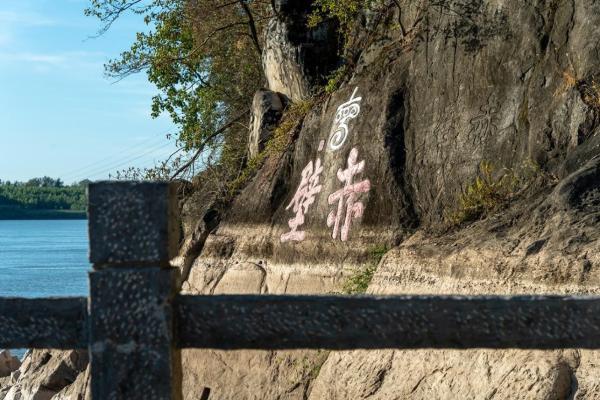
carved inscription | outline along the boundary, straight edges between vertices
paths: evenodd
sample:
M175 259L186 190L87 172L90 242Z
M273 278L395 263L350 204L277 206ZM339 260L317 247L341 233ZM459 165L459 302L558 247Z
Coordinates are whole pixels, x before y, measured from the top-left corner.
M329 195L328 202L331 205L337 204L336 210L331 211L327 219L327 227L333 227L332 239L337 239L339 233L341 241L347 241L352 223L353 219L362 217L365 208L363 203L357 200L359 195L370 191L371 185L369 179L354 183L354 176L363 172L365 165L364 160L357 163L358 155L358 150L354 147L351 151L347 161L347 168L338 170L337 175L338 179L345 184L343 188Z
M316 196L321 192L322 186L319 184L320 176L323 171L320 158L317 158L313 163L312 159L303 170L300 184L291 202L286 208L286 210L292 209L295 214L294 218L287 221L291 231L281 235L281 242L294 241L302 241L305 237L305 232L297 230L305 221L305 215L310 207L315 201Z
M339 106L335 115L334 122L332 127L330 136L328 141L330 150L335 151L341 148L347 140L349 133L349 129L348 125L349 121L356 118L360 113L360 104L362 100L362 97L357 97L358 87L357 87L348 101Z
M470 119L469 124L472 126L468 133L469 139L474 145L481 144L489 137L496 134L498 130L497 121L498 123L498 114L499 110L496 104L496 99L492 96L490 96L485 104L480 107L478 115Z
M332 239L344 241L348 240L354 219L360 218L364 215L365 205L358 199L361 195L370 191L371 187L370 179L365 179L355 183L356 175L363 173L365 168L365 160L358 162L358 148L352 148L346 161L347 165L345 169L340 168L337 172L337 178L342 184L342 188L328 195L328 204L336 207L329 214L326 221L328 227L332 229ZM300 229L305 222L308 211L316 201L323 188L321 184L321 175L324 170L321 158L317 156L316 160L311 160L302 170L300 183L292 199L285 209L294 212L294 217L288 220L289 231L280 236L281 242L302 242L306 236L306 232ZM340 149L346 141L349 135L348 123L360 114L362 97L358 97L358 88L355 88L349 100L338 107L327 143L330 150L334 151ZM318 149L319 153L324 149L325 141L321 140Z

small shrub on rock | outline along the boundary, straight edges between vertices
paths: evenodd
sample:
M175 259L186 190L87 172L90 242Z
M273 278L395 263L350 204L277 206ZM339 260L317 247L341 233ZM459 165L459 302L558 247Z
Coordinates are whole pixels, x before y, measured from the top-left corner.
M517 169L504 169L497 171L489 161L482 161L479 167L479 175L471 184L467 185L463 192L459 195L457 207L452 211L446 213L446 221L452 225L457 225L482 218L504 207L536 181L553 182L557 178L541 170L538 165L530 160Z
M389 249L386 245L378 245L368 250L369 256L369 260L366 266L355 271L345 282L342 290L344 294L361 294L365 293L368 287L371 282L379 264L384 255L386 254Z

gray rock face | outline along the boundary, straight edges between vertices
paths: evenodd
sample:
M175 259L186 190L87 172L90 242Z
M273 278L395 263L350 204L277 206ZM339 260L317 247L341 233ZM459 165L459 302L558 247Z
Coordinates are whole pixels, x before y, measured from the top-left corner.
M355 40L356 66L348 83L306 115L292 148L280 158L268 160L242 194L238 197L214 234L209 235L183 287L187 293L325 293L339 291L348 274L372 262L368 254L373 247L392 249L381 262L368 290L378 294L600 293L600 145L597 76L599 72L600 4L590 0L576 2L447 0L425 7L404 5L401 15L393 5L384 14L366 14ZM314 352L183 352L185 395L191 400L196 387L209 387L217 398L390 399L481 398L576 399L597 398L600 370L593 364L598 352L576 350L547 352L471 350L467 351L409 351L332 352L323 363ZM445 214L457 206L459 193L476 178L481 161L490 162L499 171L537 165L529 186L498 214L441 235L432 233L444 222ZM279 18L271 27L265 65L271 89L298 100L311 86L301 73L306 67L290 48L289 29ZM297 365L313 365L300 374Z
M182 282L186 280L189 274L193 263L200 253L209 235L218 225L220 221L220 215L216 208L216 194L203 185L203 190L196 190L183 204L181 213L184 233L184 239L180 246L179 256L171 260L171 264L180 268ZM198 180L202 181L202 175L200 175Z
M469 24L465 19L470 15L447 16L443 14L429 39L417 45L411 57L406 83L400 87L410 101L406 124L407 168L410 172L414 203L422 220L432 222L439 220L447 206L453 204L462 186L471 179L479 161L488 159L498 167L517 168L525 162L533 161L545 169L558 174L564 161L573 150L597 133L597 123L585 123L595 119L596 110L586 105L577 87L569 87L568 77L570 73L578 80L588 80L595 72L598 54L589 44L589 38L597 35L598 4L591 2L559 2L552 6L545 2L502 2L490 1L481 6L475 15L481 27L479 34L459 30L449 38L444 34L455 24Z
M499 215L451 234L435 237L419 232L386 255L382 261L369 288L369 292L375 294L461 294L465 295L552 294L600 294L600 230L597 225L600 214L600 157L566 178L550 192L537 198L514 204L507 215ZM367 391L372 398L384 399L396 396L414 399L437 398L455 398L484 399L494 392L494 398L555 399L598 399L598 375L600 371L591 361L598 357L598 351L580 350L555 351L419 350L413 351L335 352L325 363L311 393L311 399L365 398Z
M254 97L252 107L252 115L250 123L251 127L249 135L248 146L248 156L250 160L261 152L264 148L265 143L270 139L277 124L281 118L285 105L285 100L277 93L266 90L259 90Z
M335 25L328 23L324 23L315 28L308 29L307 24L307 17L311 9L311 1L275 1L276 12L277 16L270 21L266 30L263 52L263 66L267 80L269 89L283 94L293 101L299 101L308 97L311 93L313 86L323 82L325 77L334 69L338 61L337 53L338 49L336 36Z

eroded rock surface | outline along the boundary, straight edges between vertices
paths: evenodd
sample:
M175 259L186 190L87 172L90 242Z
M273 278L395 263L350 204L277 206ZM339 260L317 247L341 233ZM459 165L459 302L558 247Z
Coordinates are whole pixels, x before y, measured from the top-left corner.
M433 238L419 232L385 256L369 288L369 293L380 294L564 294L600 294L600 282L598 278L600 234L598 223L600 216L600 193L597 186L589 185L581 193L577 188L592 175L600 179L600 160L594 160L567 178L552 191L531 204L516 204L508 216L498 216L449 235ZM600 371L591 361L599 356L598 351L580 350L557 351L420 350L412 351L334 352L325 363L311 393L311 399L378 398L436 398L511 399L516 397L526 399L590 399L598 397L596 377Z
M276 0L272 2L275 7L276 17L270 20L265 37L265 42L262 59L269 90L281 93L293 101L300 101L307 98L312 94L314 86L324 82L325 77L338 65L338 42L334 24L324 23L315 28L307 28L307 17L311 10L311 0Z
M88 363L87 351L60 351L34 350L27 353L20 368L14 372L4 384L0 383L0 399L5 400L80 400L89 399L89 394L87 388L88 374L85 373Z
M21 363L19 359L11 354L10 350L4 350L0 352L0 378L6 377L11 375L11 373L20 368Z
M424 7L403 1L401 14L393 4L383 14L367 13L360 20L353 41L354 70L343 86L323 102L318 102L304 119L291 149L278 159L268 161L232 205L213 234L209 235L183 286L186 293L338 293L349 274L373 261L369 255L372 248L391 248L381 262L367 292L379 294L512 294L521 293L600 294L600 245L600 110L590 98L590 84L596 79L600 57L596 43L600 37L600 5L593 1L445 1ZM297 352L183 352L186 398L191 399L202 387L209 387L216 398L261 399L514 399L596 399L600 371L593 361L599 354L588 351L471 350L465 351L423 350L411 351ZM446 230L447 214L457 207L459 194L476 178L482 160L494 165L497 174L506 168L516 172L533 164L526 188L518 192L508 206L482 220ZM279 69L265 68L271 88L296 101L315 88L302 75L302 58L280 55ZM286 48L289 16L272 22L271 48ZM313 365L299 375L297 365Z
M272 136L273 132L283 113L286 101L282 96L275 92L267 90L259 90L254 97L252 107L252 118L250 122L250 128L248 144L248 156L250 159L256 156L263 150L266 143Z

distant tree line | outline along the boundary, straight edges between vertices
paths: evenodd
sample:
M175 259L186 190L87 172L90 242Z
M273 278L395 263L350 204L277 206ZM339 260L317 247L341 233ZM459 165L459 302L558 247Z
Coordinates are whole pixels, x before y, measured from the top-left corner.
M0 208L17 208L35 210L46 210L85 211L87 201L85 187L89 182L87 180L67 186L59 179L55 179L47 177L29 179L27 182L13 182L0 180Z

